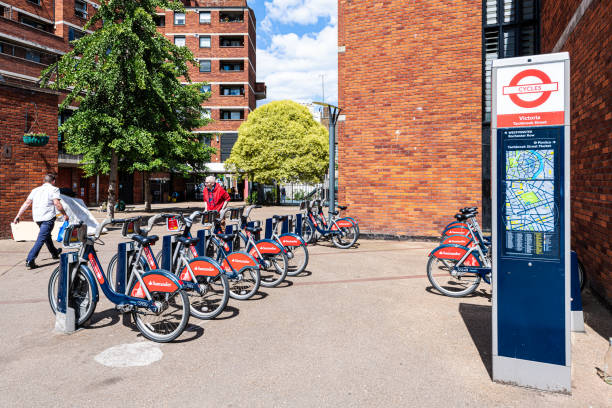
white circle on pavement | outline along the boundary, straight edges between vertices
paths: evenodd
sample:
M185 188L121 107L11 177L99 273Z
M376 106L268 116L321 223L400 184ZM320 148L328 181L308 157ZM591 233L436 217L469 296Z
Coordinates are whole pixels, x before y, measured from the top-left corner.
M117 367L121 368L130 367L146 366L158 361L164 356L158 344L151 342L137 342L139 343L123 344L114 346L103 351L94 357L94 360L103 365L110 367Z

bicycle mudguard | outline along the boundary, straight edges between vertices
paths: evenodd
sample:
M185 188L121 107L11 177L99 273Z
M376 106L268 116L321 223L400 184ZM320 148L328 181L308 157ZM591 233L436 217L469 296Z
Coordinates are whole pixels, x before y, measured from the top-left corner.
M463 235L449 235L451 236L447 236L443 237L443 239L441 243L442 245L447 244L454 244L466 247L470 247L474 242L474 241L471 237Z
M279 239L282 245L286 247L297 247L303 245L307 245L305 241L304 241L302 237L294 233L286 233L281 235L280 234Z
M462 224L464 225L452 225L448 227L442 232L442 236L457 235L463 235L468 236L472 234L467 226L468 225Z
M282 252L282 248L279 244L272 240L268 239L263 239L256 242L255 245L259 251L262 255L271 254L277 254ZM257 258L258 254L254 247L249 251L249 255Z
M221 264L222 268L228 273L233 273L232 268L237 272L241 272L245 268L252 267L259 268L259 264L252 256L247 253L242 251L233 252L228 255Z
M217 276L222 273L221 266L215 261L211 258L203 256L191 259L189 265L193 272L195 276L208 276L213 277ZM179 279L186 281L191 281L191 276L186 266L185 266L179 275Z
M354 222L348 218L342 218L335 220L334 223L331 228L332 231L338 229L338 227L343 228L349 228L355 226Z
M96 280L93 273L91 269L87 267L83 264L79 265L80 270L82 271L88 280L91 288L92 290L92 302L97 303L99 299L98 289L98 285L96 284Z
M146 273L141 276L149 292L163 292L172 293L182 288L182 285L177 278L168 271L158 269ZM140 298L145 298L145 292L142 290L140 280L134 286L130 294L131 297Z
M355 226L358 227L358 224L356 220L352 217L346 216L348 217L342 217L345 219L352 221Z
M440 259L444 259L459 260L471 249L462 245L450 244L444 244L439 246L432 251L429 256L434 256ZM477 253L471 253L462 264L464 266L481 266Z

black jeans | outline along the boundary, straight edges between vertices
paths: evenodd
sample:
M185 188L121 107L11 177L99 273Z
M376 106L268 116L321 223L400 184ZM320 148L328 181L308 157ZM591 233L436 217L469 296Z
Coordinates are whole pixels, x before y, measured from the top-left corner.
M55 222L55 218L48 221L38 222L37 223L40 229L37 239L33 247L29 253L27 257L27 262L34 261L38 255L44 243L52 255L57 255L57 250L54 245L51 235Z

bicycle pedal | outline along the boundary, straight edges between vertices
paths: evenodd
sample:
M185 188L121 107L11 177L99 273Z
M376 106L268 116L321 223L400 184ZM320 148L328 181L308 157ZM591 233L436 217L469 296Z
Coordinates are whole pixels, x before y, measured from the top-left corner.
M116 305L116 310L118 310L120 312L125 313L133 311L133 309L134 309L132 305Z

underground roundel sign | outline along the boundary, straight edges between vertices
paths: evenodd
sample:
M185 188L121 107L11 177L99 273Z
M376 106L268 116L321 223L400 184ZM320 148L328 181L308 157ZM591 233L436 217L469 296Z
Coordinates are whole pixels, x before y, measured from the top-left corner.
M498 68L496 93L497 123L497 128L545 126L563 125L565 118L564 62L522 66L504 67Z

